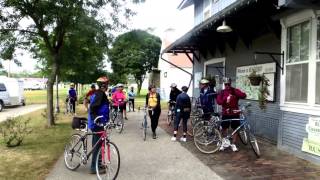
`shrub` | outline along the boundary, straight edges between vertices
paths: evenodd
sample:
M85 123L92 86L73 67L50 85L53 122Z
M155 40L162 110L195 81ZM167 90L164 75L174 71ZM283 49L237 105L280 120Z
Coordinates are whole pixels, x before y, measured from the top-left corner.
M0 132L3 137L5 143L7 147L15 147L21 145L21 144L26 136L32 132L32 130L28 125L31 119L30 118L26 119L23 119L20 115L19 117L13 118L8 118L7 120L0 124Z

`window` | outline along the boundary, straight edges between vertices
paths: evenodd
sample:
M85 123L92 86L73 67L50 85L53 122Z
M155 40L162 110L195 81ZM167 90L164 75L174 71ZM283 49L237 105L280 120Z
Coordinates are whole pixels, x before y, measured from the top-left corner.
M4 84L0 83L0 93L2 91L6 91L6 88Z
M285 100L289 102L299 102L306 103L308 96L308 87L309 59L310 29L310 20L302 23L289 27L287 33L287 48L286 71L286 93Z
M208 19L211 15L211 2L213 1L209 0L204 0L203 3L203 20L204 20Z
M320 104L320 17L318 17L317 22L317 50L316 67L316 95L315 102L316 104Z

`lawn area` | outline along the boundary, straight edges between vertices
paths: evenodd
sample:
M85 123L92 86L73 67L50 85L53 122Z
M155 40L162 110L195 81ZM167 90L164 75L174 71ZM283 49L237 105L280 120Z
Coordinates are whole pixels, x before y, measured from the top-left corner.
M13 148L7 148L3 142L2 136L0 139L0 179L24 179L44 179L58 159L63 153L65 144L68 140L73 131L71 127L71 116L67 116L63 114L58 115L57 125L51 128L46 127L46 119L41 114L45 111L40 110L24 116L26 118L30 117L32 119L30 122L33 132L26 137L21 146ZM84 110L80 110L79 105L77 113L82 116L86 116Z
M24 94L24 95L26 99L26 104L46 104L47 100L47 91L45 90L38 90L26 91L25 89ZM59 103L64 102L65 99L67 95L68 91L68 89L59 89ZM56 100L56 91L54 91L54 103Z

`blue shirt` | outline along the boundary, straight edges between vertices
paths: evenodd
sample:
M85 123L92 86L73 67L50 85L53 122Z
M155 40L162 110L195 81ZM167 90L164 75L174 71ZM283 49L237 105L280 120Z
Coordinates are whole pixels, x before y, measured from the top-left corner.
M216 94L212 89L208 87L206 90L206 91L203 89L201 89L200 94L200 100L201 106L204 112L204 113L213 112L214 112L215 98Z
M77 96L76 92L74 88L70 88L68 93L69 97L74 98L78 97Z
M184 108L191 108L191 103L190 98L187 93L183 92L184 93L180 93L177 97L176 102L176 109L180 109L180 111L183 111Z
M99 116L103 116L100 120L99 118L99 123L101 123L105 125L109 120L109 103L106 96L104 92L96 91L96 93L91 96L90 99L90 106L88 114L88 125L89 129L93 130L98 127L94 122L95 118Z

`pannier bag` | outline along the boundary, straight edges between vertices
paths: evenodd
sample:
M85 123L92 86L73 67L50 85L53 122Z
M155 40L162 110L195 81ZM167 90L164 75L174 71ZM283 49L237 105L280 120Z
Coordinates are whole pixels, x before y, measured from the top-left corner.
M86 127L87 122L87 118L83 117L73 117L72 124L72 128L75 129L82 129Z

